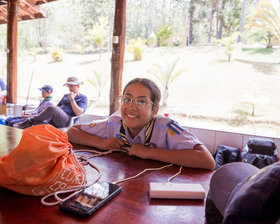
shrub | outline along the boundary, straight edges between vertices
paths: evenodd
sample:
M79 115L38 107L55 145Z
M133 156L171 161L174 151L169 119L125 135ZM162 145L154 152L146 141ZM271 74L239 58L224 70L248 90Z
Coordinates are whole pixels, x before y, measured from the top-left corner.
M53 62L58 62L62 61L62 49L56 48L52 51L52 59L55 61Z
M129 42L129 46L128 44L127 50L134 55L134 59L135 61L140 60L142 60L142 56L145 49L146 39L142 40L141 38L136 38L138 39L131 39Z
M159 46L167 46L168 44L167 40L168 40L173 32L173 29L169 26L163 26L165 27L161 27L159 31L155 33L157 37Z
M180 37L174 37L173 40L173 45L176 46L180 46L182 42L179 38Z
M155 47L157 43L157 38L154 32L152 32L149 36L147 42L148 46Z

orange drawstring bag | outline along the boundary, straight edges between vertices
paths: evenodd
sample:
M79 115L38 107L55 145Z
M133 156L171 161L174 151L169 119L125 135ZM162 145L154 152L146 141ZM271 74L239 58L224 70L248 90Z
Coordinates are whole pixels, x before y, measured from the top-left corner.
M65 132L50 125L36 125L22 131L22 137L18 146L7 155L0 158L0 186L24 194L29 195L42 196L72 187L82 185L86 183L86 170L82 164L77 159L72 150L72 145L68 142L68 138Z

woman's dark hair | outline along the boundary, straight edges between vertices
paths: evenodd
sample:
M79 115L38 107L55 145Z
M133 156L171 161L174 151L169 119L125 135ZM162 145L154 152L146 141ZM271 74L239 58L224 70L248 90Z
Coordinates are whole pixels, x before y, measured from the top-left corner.
M149 79L143 78L136 78L128 82L123 91L123 93L124 95L128 86L135 83L139 83L141 84L150 90L151 94L151 100L153 103L153 110L155 106L158 106L161 98L161 93L159 88L154 82Z

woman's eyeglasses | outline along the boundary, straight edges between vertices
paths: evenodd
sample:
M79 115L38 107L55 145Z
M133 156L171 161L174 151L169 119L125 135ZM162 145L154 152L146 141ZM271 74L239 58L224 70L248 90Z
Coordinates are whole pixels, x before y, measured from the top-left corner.
M137 108L142 108L146 106L150 103L153 103L151 104L156 105L149 99L151 98L145 97L141 97L133 98L126 95L122 95L121 97L120 95L120 105L124 105L128 106L131 105L132 101L134 101Z

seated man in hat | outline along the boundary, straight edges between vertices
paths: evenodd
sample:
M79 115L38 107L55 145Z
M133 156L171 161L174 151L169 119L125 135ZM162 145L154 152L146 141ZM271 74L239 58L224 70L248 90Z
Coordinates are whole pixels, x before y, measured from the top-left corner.
M34 117L46 109L48 106L53 105L52 98L51 94L52 96L53 88L49 85L45 85L42 87L38 89L41 91L42 98L40 101L39 105L35 110L30 113L26 114L24 114L20 117L11 117L6 120L6 124L9 126L13 126L15 127L19 124L17 123L23 122L28 118Z
M17 125L18 128L24 129L31 126L41 124L50 124L58 128L66 127L69 124L71 117L80 115L84 113L87 108L87 101L88 103L87 97L79 92L80 85L83 82L79 82L77 77L72 76L68 78L66 83L63 85L68 87L70 93L65 94L59 102L57 106L48 106L46 109L36 116L29 118L25 121Z

